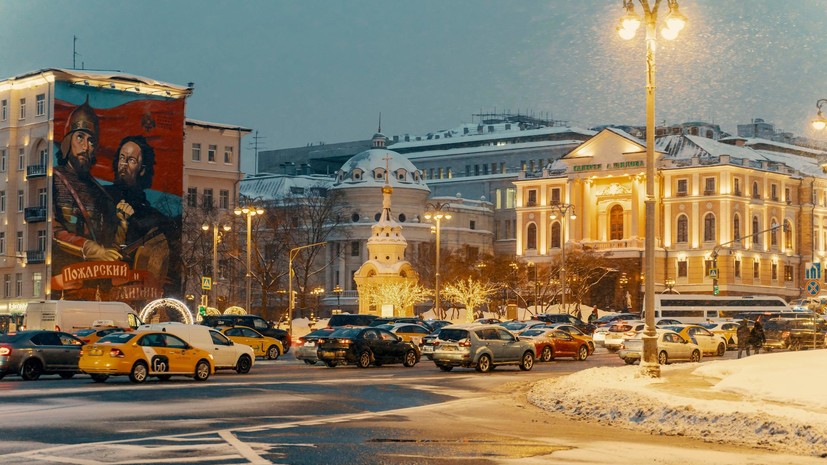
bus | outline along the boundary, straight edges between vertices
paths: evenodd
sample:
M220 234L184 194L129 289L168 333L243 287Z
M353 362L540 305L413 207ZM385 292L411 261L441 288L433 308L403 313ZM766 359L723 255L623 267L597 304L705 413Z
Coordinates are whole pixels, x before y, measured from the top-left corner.
M731 319L746 313L783 312L791 311L790 307L783 298L776 296L724 296L702 295L668 294L656 294L655 299L655 318L673 318L685 323L703 323L713 319Z

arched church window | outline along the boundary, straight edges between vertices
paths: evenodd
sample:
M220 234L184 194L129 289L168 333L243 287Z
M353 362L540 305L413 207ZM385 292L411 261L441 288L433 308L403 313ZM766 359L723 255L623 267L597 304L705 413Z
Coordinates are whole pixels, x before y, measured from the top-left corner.
M610 211L610 240L619 240L623 239L623 232L624 228L623 221L623 208L619 205L614 205Z

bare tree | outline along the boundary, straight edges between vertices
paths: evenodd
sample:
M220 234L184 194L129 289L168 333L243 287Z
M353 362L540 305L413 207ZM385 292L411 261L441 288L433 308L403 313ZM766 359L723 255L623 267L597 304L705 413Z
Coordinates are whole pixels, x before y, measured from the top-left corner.
M446 285L442 291L446 298L465 307L466 311L466 321L470 322L474 320L474 310L478 307L486 303L496 294L500 287L490 282L486 282L470 277L464 280L457 280L455 283Z

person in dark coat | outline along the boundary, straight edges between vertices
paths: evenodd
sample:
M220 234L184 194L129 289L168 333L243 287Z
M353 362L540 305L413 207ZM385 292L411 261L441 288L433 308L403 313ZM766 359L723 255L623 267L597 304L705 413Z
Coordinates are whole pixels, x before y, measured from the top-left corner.
M756 322L751 331L750 330L749 344L754 348L755 354L758 354L762 346L766 339L764 333L763 328L760 322L756 321Z
M746 355L750 357L750 340L751 332L746 319L742 319L738 327L736 332L738 348L738 357L740 360L743 350L746 349Z

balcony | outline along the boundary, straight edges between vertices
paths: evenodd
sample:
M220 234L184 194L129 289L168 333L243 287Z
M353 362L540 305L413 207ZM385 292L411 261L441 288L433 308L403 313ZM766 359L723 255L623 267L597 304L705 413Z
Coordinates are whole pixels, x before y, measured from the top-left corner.
M47 209L44 205L39 207L26 207L24 211L24 217L26 222L31 223L41 222L46 220L47 216Z
M39 264L45 262L45 251L41 250L30 250L26 252L26 264Z
M46 175L47 168L45 164L39 164L35 165L27 165L27 178L41 177Z

